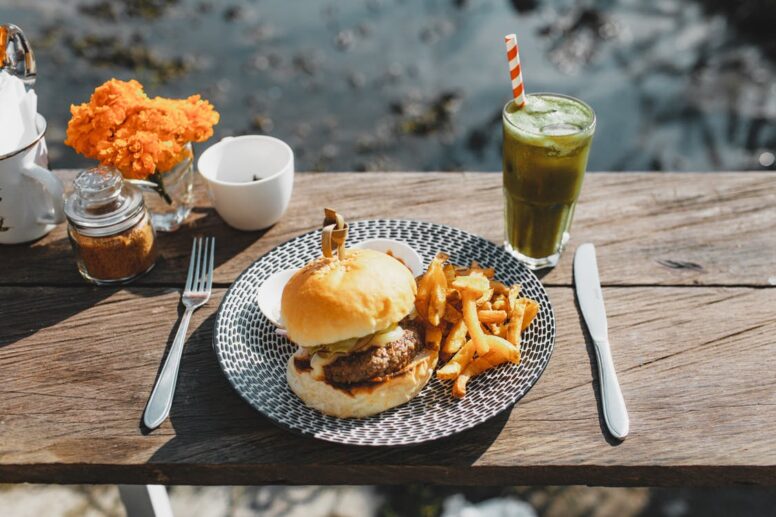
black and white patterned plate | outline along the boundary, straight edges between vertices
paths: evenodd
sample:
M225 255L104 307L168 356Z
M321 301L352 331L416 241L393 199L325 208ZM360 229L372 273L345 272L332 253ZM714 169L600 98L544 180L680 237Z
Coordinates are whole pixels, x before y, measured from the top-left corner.
M555 340L555 321L553 311L544 288L534 274L500 247L484 239L454 228L430 223L406 220L369 220L350 223L349 245L371 238L390 238L406 242L420 253L426 266L438 250L448 252L452 263L466 265L473 260L496 269L497 279L508 284L521 282L523 295L539 301L540 310L532 325L523 333L521 365L505 364L471 380L464 399L458 400L451 397L451 384L433 378L417 397L404 405L366 419L340 419L326 416L304 405L288 387L285 374L288 357L296 350L292 343L275 333L275 326L261 314L257 301L257 289L269 275L283 269L301 266L320 255L320 231L309 232L282 244L254 262L231 286L219 309L214 332L214 348L221 367L232 386L249 404L280 426L301 434L332 442L360 445L385 446L413 444L445 437L473 427L510 407L532 387L548 364Z

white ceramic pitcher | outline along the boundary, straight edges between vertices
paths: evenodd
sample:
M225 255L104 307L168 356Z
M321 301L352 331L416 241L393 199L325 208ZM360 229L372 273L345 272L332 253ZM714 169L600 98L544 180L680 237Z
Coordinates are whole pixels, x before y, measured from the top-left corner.
M31 241L39 238L46 234L65 219L63 207L63 184L48 168L48 158L44 135L46 128L46 121L39 113L36 118L37 136L32 142L21 148L0 156L0 244L13 244Z

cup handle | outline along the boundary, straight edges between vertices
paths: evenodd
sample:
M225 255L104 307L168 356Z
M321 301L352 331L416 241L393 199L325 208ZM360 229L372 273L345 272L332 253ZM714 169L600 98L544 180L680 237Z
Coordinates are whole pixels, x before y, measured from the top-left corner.
M58 224L65 221L64 206L63 197L64 193L63 184L51 171L40 166L31 161L23 167L23 174L42 184L44 188L48 193L51 199L53 211L49 210L46 214L42 215L38 218L38 222L42 224Z

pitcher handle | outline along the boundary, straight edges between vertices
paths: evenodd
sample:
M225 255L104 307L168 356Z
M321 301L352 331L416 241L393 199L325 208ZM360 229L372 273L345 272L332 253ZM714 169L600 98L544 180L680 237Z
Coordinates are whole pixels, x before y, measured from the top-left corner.
M42 184L44 189L48 192L54 212L50 211L38 218L38 222L42 224L58 224L65 221L64 206L64 191L62 182L49 170L38 165L33 162L30 162L24 165L23 174Z
M35 57L31 47L23 32L18 26L11 24L0 25L0 69L20 78L26 86L31 87L34 85L37 73Z

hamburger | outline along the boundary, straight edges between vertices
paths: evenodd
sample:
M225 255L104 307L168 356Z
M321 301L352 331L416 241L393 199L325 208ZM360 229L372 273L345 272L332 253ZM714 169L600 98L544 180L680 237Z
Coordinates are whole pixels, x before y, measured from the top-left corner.
M290 387L305 404L326 414L342 418L367 417L405 403L418 394L428 381L437 363L438 351L425 347L423 324L414 319L414 305L417 288L415 279L407 267L390 255L367 249L349 249L342 257L321 257L309 263L292 276L282 293L281 310L289 339L299 346L299 350L288 360L287 379Z

